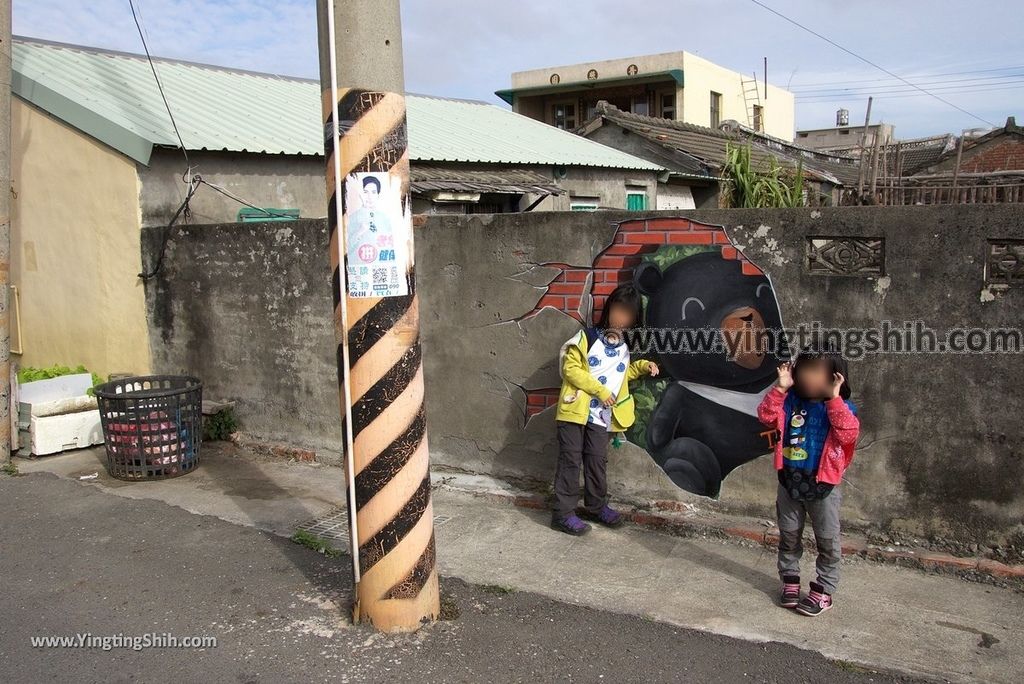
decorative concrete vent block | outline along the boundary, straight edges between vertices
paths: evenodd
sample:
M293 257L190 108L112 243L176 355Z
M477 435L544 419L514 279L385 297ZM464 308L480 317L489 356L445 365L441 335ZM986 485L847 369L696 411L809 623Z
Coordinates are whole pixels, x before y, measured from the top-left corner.
M986 285L1005 288L1014 285L1018 286L1024 284L1024 240L1010 239L989 239L988 244L988 251L985 272L985 279Z
M884 275L884 237L841 237L817 236L806 238L806 266L808 273L819 275L830 275L871 277Z

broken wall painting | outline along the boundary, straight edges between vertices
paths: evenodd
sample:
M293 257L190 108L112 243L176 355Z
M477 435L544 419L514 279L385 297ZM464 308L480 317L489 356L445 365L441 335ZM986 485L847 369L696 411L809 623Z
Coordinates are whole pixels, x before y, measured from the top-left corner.
M763 331L782 331L781 314L772 282L731 244L722 228L676 218L627 221L619 225L611 245L596 258L589 278L582 275L587 269L566 269L552 282L536 307L555 306L588 326L594 322L579 312L581 302L592 296L595 314L599 314L605 298L618 285L632 282L643 293L645 319L641 339L647 340L648 351L640 356L657 361L663 374L657 378L643 377L630 388L636 404L636 422L627 432L627 439L645 450L677 486L693 494L718 497L723 481L732 470L771 451L775 433L761 425L756 416L756 407L775 381L777 365L789 357L785 338L764 337ZM536 414L557 402L557 388L530 392L527 412Z

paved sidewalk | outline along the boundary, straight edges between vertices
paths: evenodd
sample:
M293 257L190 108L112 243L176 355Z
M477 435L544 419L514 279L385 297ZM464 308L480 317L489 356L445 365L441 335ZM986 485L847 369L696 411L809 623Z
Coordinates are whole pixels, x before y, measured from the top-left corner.
M703 538L685 538L630 526L617 531L599 529L579 540L548 530L546 513L503 505L444 486L435 491L440 572L472 582L523 590L597 609L642 616L682 627L689 627L757 642L779 641L819 652L835 659L956 681L1019 682L1024 675L1024 596L1015 592L908 569L855 560L846 563L836 609L816 619L803 618L772 605L777 586L772 552L754 546ZM69 477L99 472L95 485L120 495L160 499L190 510L287 535L302 521L330 512L341 500L341 470L231 457L234 447L220 446L204 452L205 465L189 476L166 482L125 484L110 481L89 451L19 464L22 471L50 470Z
M5 503L4 524L0 529L0 575L5 581L0 600L0 680L6 684L50 682L241 682L245 684L296 682L623 682L834 682L841 684L910 681L829 662L819 655L782 644L761 645L679 628L636 617L566 605L538 595L442 580L446 619L410 635L384 635L350 624L342 614L351 590L348 557L329 558L269 533L190 513L158 501L116 497L107 490L38 473L14 478L0 476L0 499ZM122 648L112 637L142 638L146 635L216 638L217 642L198 649ZM110 649L32 646L32 637L76 637L109 638Z

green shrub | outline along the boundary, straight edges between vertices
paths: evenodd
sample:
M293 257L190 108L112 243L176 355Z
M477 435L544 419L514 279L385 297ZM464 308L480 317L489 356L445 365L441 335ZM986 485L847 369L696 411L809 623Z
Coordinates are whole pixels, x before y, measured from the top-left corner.
M204 418L203 425L203 439L208 441L215 440L226 440L230 438L230 435L238 429L238 422L231 407L227 407L212 415Z

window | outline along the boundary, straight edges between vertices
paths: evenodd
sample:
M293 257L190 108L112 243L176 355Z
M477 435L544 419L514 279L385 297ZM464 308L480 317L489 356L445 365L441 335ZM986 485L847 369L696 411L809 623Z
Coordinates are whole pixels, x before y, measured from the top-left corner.
M626 209L629 211L642 211L647 209L647 196L645 191L627 191L627 204Z
M764 109L762 105L753 105L753 127L755 131L764 132Z
M598 209L600 201L599 198L593 197L578 197L570 197L570 207L571 211L594 211Z
M660 95L660 117L666 119L675 120L675 108L676 98L675 93L664 93Z
M558 128L565 130L571 130L576 128L576 105L573 103L561 103L552 105L552 122Z
M710 127L717 129L721 122L722 110L721 111L722 97L721 93L711 91L710 96Z
M632 98L632 104L631 109L632 113L645 116L649 115L649 103L647 95L640 96L636 96Z

